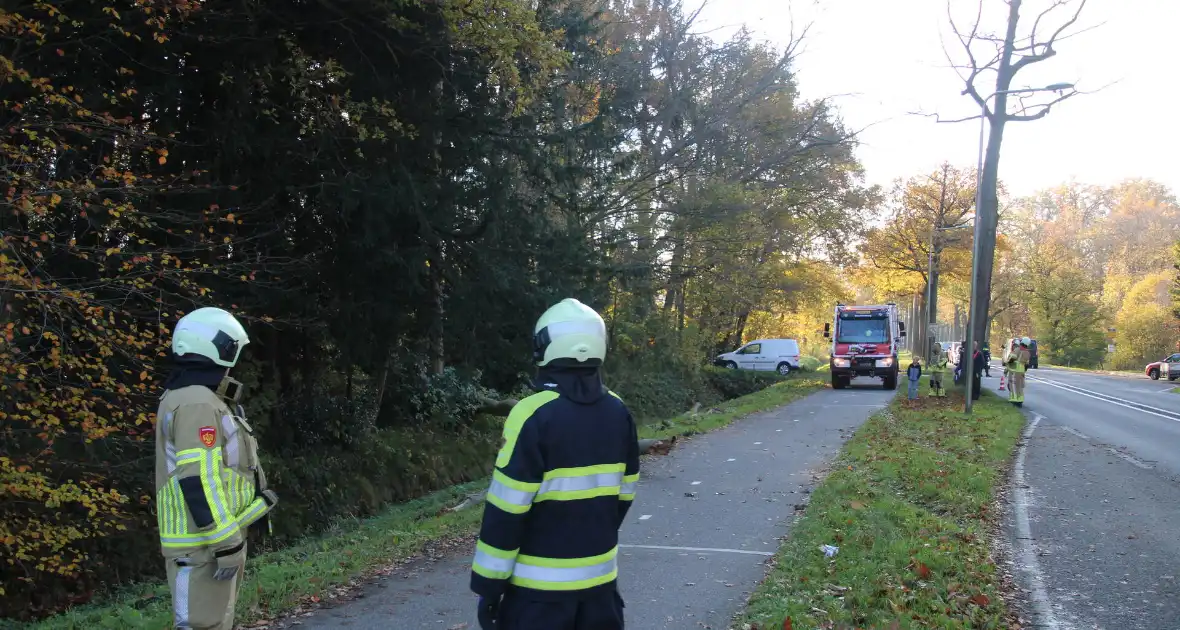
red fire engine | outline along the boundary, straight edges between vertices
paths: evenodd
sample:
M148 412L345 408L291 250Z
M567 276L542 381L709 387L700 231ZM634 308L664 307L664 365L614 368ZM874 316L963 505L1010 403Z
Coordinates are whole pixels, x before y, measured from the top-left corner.
M882 378L884 389L896 390L899 374L898 351L902 338L906 336L904 323L899 320L897 304L889 303L882 305L849 306L838 303L835 308L833 324L825 324L824 337L832 339L830 363L832 386L837 389L848 387L854 377Z

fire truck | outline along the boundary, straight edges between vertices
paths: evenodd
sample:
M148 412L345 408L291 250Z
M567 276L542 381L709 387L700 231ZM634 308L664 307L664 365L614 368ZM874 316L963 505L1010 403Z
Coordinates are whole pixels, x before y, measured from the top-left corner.
M900 321L896 303L854 306L837 304L834 311L833 323L825 324L824 337L832 340L830 363L832 385L835 390L848 387L854 377L881 378L885 390L896 390L899 372L898 353L902 338L906 335L904 323Z

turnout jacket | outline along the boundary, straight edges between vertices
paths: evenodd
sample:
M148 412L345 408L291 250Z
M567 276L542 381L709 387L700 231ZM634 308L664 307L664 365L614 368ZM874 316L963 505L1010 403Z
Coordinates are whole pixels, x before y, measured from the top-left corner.
M617 577L618 532L633 501L639 476L639 453L635 421L623 401L603 386L597 369L544 370L538 377L540 391L516 404L504 425L503 443L496 460L472 568L471 589L482 597L499 598L509 584L537 599L580 599L604 590L614 591Z
M267 484L258 457L257 444L250 427L241 415L232 413L227 404L207 385L193 384L167 390L160 401L156 426L156 464L155 475L157 518L163 556L173 558L195 554L230 555L244 545L247 527L268 513L274 502L263 497Z

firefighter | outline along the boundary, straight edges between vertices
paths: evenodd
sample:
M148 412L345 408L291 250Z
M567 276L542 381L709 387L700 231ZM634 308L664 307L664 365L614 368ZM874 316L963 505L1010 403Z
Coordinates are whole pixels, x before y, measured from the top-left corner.
M258 462L257 443L238 403L242 385L227 375L250 340L241 324L228 311L207 307L193 311L180 319L173 332L171 345L175 367L166 380L155 427L156 464L155 479L159 535L172 597L174 627L198 630L232 630L237 593L244 569L247 531L252 524L269 524L268 514L278 499L266 486L265 476Z
M943 377L948 368L948 360L945 352L938 352L933 358L929 366L931 394L935 397L945 397L946 393L943 382Z
M1024 399L1025 373L1031 360L1029 348L1031 341L1027 336L1019 339L1017 348L1008 356L1007 361L1009 401L1018 407L1022 407Z
M635 421L625 404L604 386L599 371L607 351L604 320L591 308L574 299L566 299L544 312L534 327L534 360L538 369L535 394L519 402L512 410L503 430L503 444L497 456L472 567L470 589L479 595L478 619L483 630L623 630L623 602L617 591L618 532L634 498L639 475L639 453Z

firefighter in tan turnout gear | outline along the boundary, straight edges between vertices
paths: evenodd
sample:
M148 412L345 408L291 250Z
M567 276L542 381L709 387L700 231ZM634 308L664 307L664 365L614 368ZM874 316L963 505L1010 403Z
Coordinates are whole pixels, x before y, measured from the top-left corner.
M946 397L946 392L943 382L943 376L948 370L948 361L945 352L937 341L932 340L931 344L930 357L928 362L929 382L931 390L931 395L935 397Z
M232 630L237 592L245 566L247 529L253 524L269 523L268 514L278 499L269 489L257 455L257 443L237 401L242 385L227 376L249 339L242 325L229 313L219 308L200 308L179 319L171 340L175 367L165 382L156 420L156 503L160 540L171 592L175 628L202 630Z
M1009 401L1018 407L1022 407L1024 401L1025 379L1025 374L1031 361L1031 353L1029 349L1031 341L1028 337L1024 337L1013 341L1013 349L1005 359L1005 365L1008 376Z

